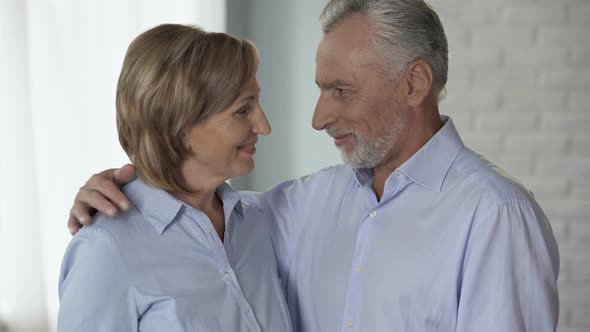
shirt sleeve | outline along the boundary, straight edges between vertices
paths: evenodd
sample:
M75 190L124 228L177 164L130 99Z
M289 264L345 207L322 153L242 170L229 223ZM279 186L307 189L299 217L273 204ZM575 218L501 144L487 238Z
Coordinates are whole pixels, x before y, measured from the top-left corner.
M58 332L90 331L138 331L138 316L130 281L117 244L110 234L103 230L93 227L84 227L73 239L66 251L62 264L59 282L59 288L60 306L58 318Z
M557 286L559 263L558 247L547 219L538 205L534 202L524 201L504 204L494 208L489 216L475 221L466 250L463 266L459 299L457 331L504 332L533 332L556 331L559 308Z
M273 248L277 259L279 270L279 275L282 277L286 275L292 259L298 231L302 222L297 214L299 205L304 193L297 181L293 180L289 180L278 185L269 191L260 194L258 201L261 209L264 216L270 223L271 236Z

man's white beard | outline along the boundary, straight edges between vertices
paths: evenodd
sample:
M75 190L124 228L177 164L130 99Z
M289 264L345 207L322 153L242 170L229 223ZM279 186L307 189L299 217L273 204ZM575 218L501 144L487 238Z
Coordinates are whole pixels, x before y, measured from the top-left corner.
M374 168L381 165L388 154L393 148L406 125L407 121L406 113L402 111L398 113L390 127L381 135L377 137L373 136L363 136L356 134L353 130L352 134L356 140L356 145L351 152L346 152L343 147L340 148L343 161L350 166L356 168Z

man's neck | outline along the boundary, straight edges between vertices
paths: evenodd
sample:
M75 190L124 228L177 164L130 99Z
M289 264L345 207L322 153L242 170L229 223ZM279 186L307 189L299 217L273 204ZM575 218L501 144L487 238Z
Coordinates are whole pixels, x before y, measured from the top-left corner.
M427 119L414 119L415 121L410 121L400 136L385 162L373 169L374 182L373 186L378 202L382 198L386 181L391 173L392 173L404 163L408 160L426 144L442 127L443 123L437 110Z

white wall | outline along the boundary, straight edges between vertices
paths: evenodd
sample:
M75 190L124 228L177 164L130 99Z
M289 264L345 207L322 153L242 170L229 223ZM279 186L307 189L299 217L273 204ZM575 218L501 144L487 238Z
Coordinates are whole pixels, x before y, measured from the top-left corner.
M559 332L590 332L590 104L586 101L590 90L590 2L585 0L497 0L488 2L464 0L437 0L432 2L439 11L446 26L451 48L449 98L441 104L444 112L453 116L467 144L473 147L516 176L535 193L551 222L560 247L561 263L559 286L561 305Z
M113 0L91 1L1 0L0 5L0 91L2 105L0 111L0 331L21 332L54 331L58 307L57 284L59 268L65 248L71 238L66 227L68 213L77 190L93 172L123 164L127 159L117 140L115 121L115 86L127 46L141 32L152 26L165 22L197 23L209 30L225 31L225 2L218 0Z
M587 99L590 92L590 0L501 0L487 1L465 0L432 0L432 4L439 12L447 31L452 55L449 74L448 97L441 105L441 111L452 116L466 143L516 176L535 193L550 219L561 250L560 298L561 302L560 332L590 332L590 134L590 104ZM260 49L262 61L259 75L265 109L273 126L272 141L264 138L257 153L257 169L252 176L240 183L244 187L263 191L281 180L300 176L339 161L339 154L325 134L315 132L311 127L310 122L318 92L313 82L315 46L322 35L317 20L324 1L310 0L290 1L250 0L250 6L244 17L249 18L243 35L252 38Z

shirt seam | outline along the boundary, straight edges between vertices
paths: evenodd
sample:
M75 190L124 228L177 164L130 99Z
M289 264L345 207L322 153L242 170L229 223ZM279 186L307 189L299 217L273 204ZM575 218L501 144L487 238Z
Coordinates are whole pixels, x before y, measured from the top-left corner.
M124 257L119 243L116 238L110 230L99 228L95 229L104 234L106 238L112 242L116 248L119 258L122 263L123 267L131 293L133 294L133 299L138 317L142 314L139 309L139 304L137 298L137 294L138 290L136 286L134 281L132 281L131 274L128 267L128 261ZM123 221L116 221L119 222L129 222L129 220L125 220Z

